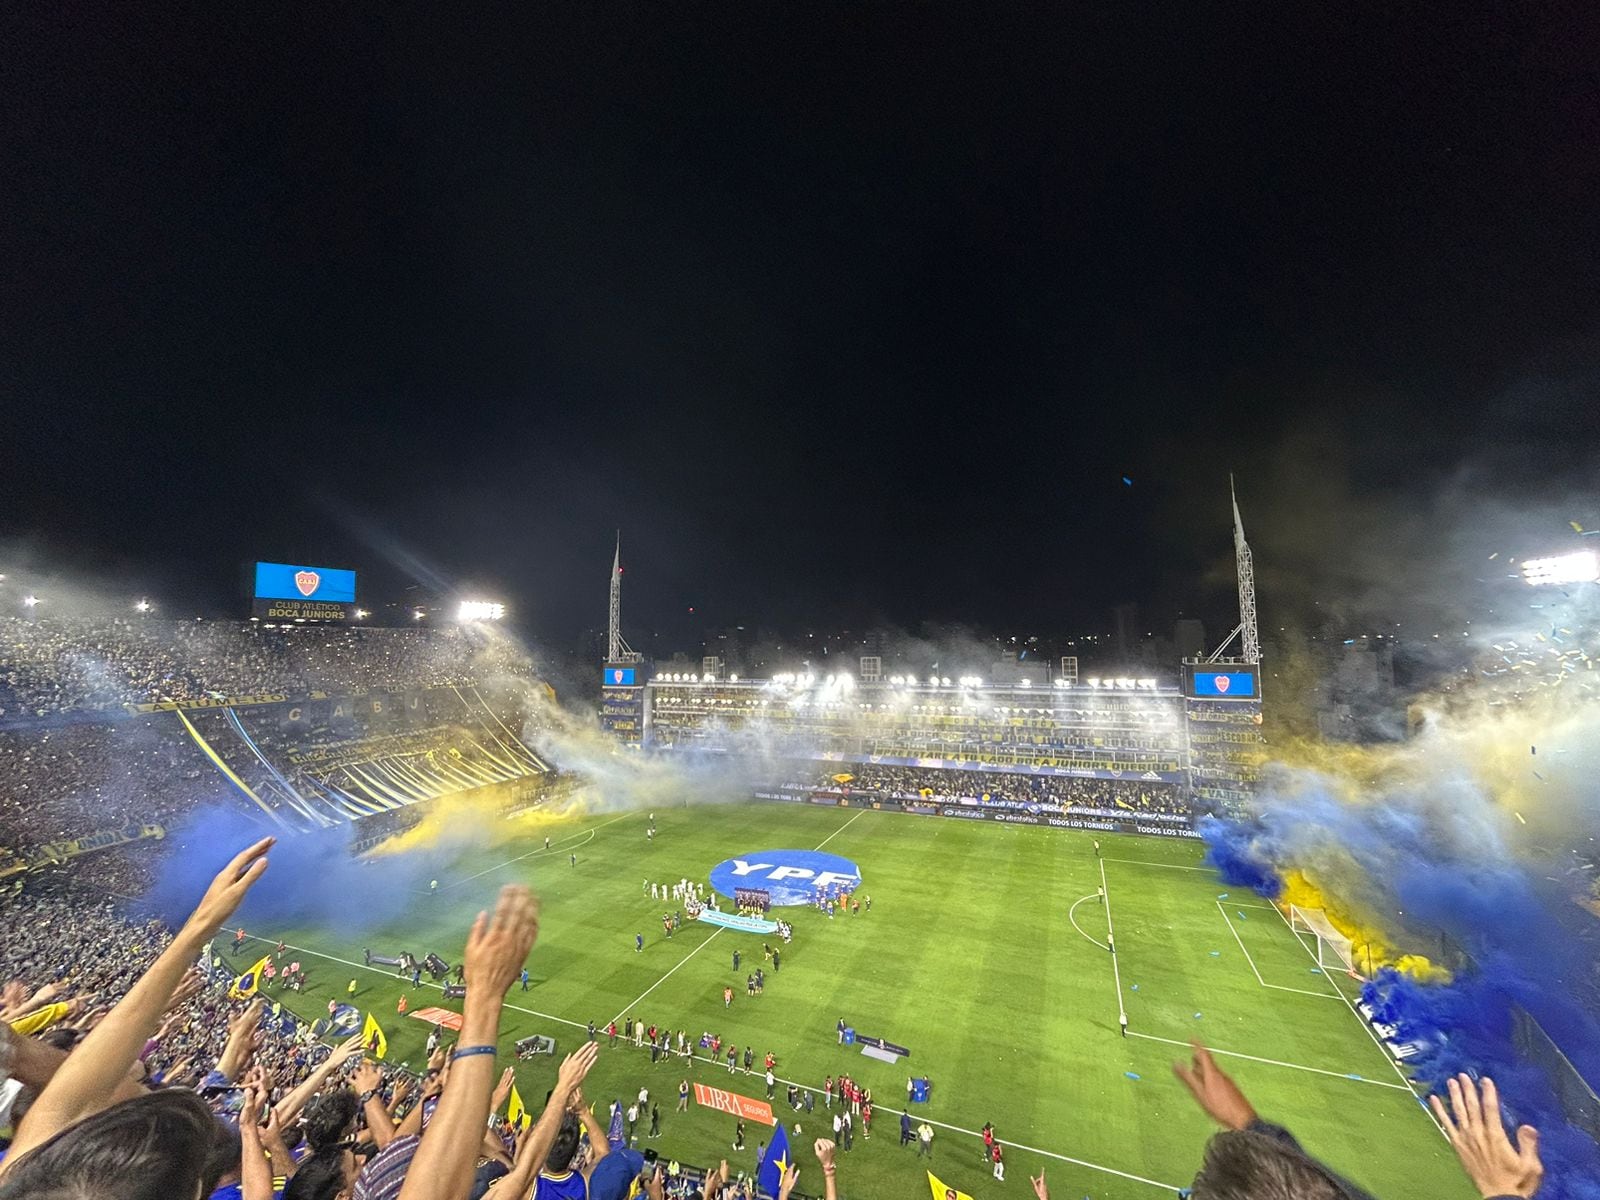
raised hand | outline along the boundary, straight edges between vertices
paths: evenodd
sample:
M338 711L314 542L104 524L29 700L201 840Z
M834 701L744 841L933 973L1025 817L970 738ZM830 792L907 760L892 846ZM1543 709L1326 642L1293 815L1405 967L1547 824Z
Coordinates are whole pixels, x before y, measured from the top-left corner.
M566 1056L558 1070L558 1078L557 1089L572 1091L579 1087L596 1061L599 1047L597 1042L585 1042L578 1050Z
M335 1070L341 1067L351 1058L361 1053L364 1048L364 1044L361 1034L356 1033L332 1050L328 1061Z
M781 1177L777 1200L787 1200L798 1182L799 1166L791 1163Z
M1194 1054L1191 1064L1175 1062L1173 1066L1174 1073L1188 1088L1201 1108L1218 1123L1230 1130L1243 1130L1256 1119L1256 1112L1232 1079L1216 1065L1209 1051L1198 1041L1193 1041Z
M381 1087L383 1080L382 1071L371 1061L363 1058L351 1073L351 1083L358 1093L376 1090Z
M814 1151L820 1163L825 1170L834 1166L834 1159L836 1143L830 1139L820 1138L814 1142Z
M502 888L493 914L480 913L469 934L464 957L464 972L470 998L475 990L502 998L518 976L537 937L539 910L537 900L528 888L518 885L507 885Z
M1495 1083L1485 1076L1479 1085L1463 1073L1447 1081L1451 1107L1448 1112L1436 1094L1428 1099L1467 1175L1484 1198L1508 1196L1533 1197L1540 1185L1544 1170L1538 1153L1539 1135L1536 1129L1525 1124L1517 1127L1515 1147L1506 1134Z
M208 941L236 911L249 889L268 867L267 853L275 842L275 838L267 837L237 854L215 877L181 931L189 940Z
M1045 1177L1044 1169L1042 1167L1039 1177L1030 1177L1030 1182L1033 1188L1037 1200L1049 1200L1049 1195Z
M265 1010L265 1000L258 996L236 1017L229 1021L229 1037L242 1037L247 1033L254 1030L259 1023L262 1014Z
M514 1082L514 1073L512 1068L508 1066L504 1070L491 1097L490 1112L494 1113L499 1111L509 1098Z

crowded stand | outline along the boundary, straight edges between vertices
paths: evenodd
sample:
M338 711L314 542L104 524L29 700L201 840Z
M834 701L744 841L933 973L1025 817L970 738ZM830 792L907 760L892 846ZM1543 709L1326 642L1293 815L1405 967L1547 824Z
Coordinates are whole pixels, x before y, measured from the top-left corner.
M1179 695L1155 691L1138 694L1091 693L1086 690L970 689L963 693L872 684L804 690L791 685L752 682L651 683L648 703L651 744L660 748L724 748L735 752L756 742L768 749L812 752L850 761L866 758L910 758L1084 771L1178 773L1184 767L1184 712Z
M462 627L410 628L305 626L223 621L178 622L146 618L26 618L3 616L0 622L0 720L113 708L131 704L203 701L219 697L302 696L318 690L371 690L460 686L503 675L527 675L526 660L509 640Z
M809 764L784 779L785 785L848 795L887 796L903 801L926 801L1049 810L1110 817L1137 815L1187 817L1192 811L1182 787L1138 780L1043 776L943 769L918 769L853 763L846 771Z

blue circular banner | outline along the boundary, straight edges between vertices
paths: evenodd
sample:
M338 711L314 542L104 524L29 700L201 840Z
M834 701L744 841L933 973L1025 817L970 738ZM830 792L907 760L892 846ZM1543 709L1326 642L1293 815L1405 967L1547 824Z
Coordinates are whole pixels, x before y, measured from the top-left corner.
M797 906L811 903L820 892L854 891L861 883L860 870L856 864L840 856L814 851L792 850L769 850L724 860L710 872L710 884L719 894L732 899L736 888L760 889L769 892L773 906Z

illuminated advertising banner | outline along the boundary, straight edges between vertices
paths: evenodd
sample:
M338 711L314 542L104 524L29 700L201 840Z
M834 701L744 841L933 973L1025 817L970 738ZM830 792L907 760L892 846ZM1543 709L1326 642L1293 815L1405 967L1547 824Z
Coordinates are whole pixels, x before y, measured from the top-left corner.
M1257 695L1255 672L1247 668L1232 668L1221 670L1207 670L1202 667L1196 667L1192 677L1190 696L1223 699L1254 699Z
M352 570L274 563L256 562L253 613L258 617L280 620L348 621L353 617L357 574Z

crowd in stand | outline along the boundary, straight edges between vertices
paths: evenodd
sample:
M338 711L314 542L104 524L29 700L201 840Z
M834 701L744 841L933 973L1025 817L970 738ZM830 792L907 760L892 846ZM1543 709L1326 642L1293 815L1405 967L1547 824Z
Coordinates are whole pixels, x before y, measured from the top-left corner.
M464 627L424 628L269 626L257 622L169 621L143 617L91 619L0 617L0 719L119 707L131 703L198 700L213 696L304 695L310 691L441 687L471 683L497 674L526 673L525 661L507 639L476 636Z
M896 767L874 764L836 764L819 768L813 763L789 782L812 788L875 792L910 801L923 800L962 803L982 803L1020 807L1035 806L1069 812L1109 816L1146 815L1182 816L1191 812L1181 785L1147 781ZM850 775L848 782L840 782L840 775Z
M511 1092L511 1072L496 1069L504 996L524 972L538 935L538 903L524 887L508 886L468 932L463 964L466 992L458 1041L434 1053L422 1078L388 1073L362 1056L361 1034L334 1048L317 1045L300 1026L269 1020L260 1000L230 1000L208 953L212 942L267 871L270 838L240 852L217 875L194 911L176 930L126 920L111 907L63 893L30 895L11 914L11 932L0 954L0 1123L7 1145L0 1171L0 1200L31 1196L213 1197L225 1200L539 1200L550 1197L620 1200L638 1190L655 1200L669 1194L667 1174L603 1127L583 1095L583 1082L602 1050L594 1035L564 1061L538 1120L511 1121L500 1113ZM1365 1194L1306 1153L1287 1130L1262 1119L1234 1082L1198 1044L1192 1060L1173 1069L1199 1106L1223 1128L1206 1145L1191 1193L1198 1200L1364 1200ZM1461 1075L1432 1105L1469 1178L1484 1198L1533 1197L1543 1179L1537 1132L1525 1126L1508 1136L1493 1081ZM796 1147L768 1193L786 1200L805 1176L830 1200L841 1192L833 1140L819 1138L806 1152ZM680 1175L672 1190L698 1200L735 1200L749 1191L730 1180L726 1163L702 1176ZM984 1138L997 1181L1003 1179L1000 1141ZM1044 1170L1030 1181L1037 1200L1049 1200Z

